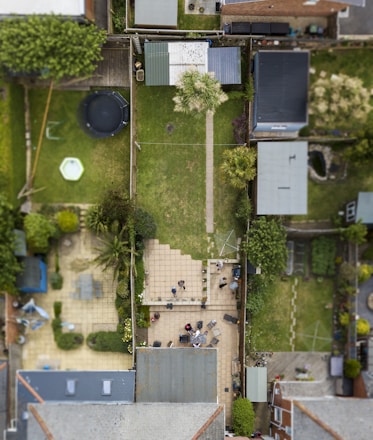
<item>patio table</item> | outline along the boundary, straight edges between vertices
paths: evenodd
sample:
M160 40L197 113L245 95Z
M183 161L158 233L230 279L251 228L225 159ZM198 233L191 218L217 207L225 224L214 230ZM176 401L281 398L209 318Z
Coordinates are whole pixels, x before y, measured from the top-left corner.
M93 295L94 288L93 285L93 278L92 274L81 274L79 277L80 295L80 299L84 300L88 300L92 299Z

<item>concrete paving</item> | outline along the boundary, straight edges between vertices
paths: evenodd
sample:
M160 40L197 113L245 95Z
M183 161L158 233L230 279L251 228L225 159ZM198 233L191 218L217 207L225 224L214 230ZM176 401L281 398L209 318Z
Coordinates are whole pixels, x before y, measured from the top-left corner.
M173 347L191 347L191 344L179 343L179 334L185 334L185 324L190 323L195 329L198 321L203 321L202 333L208 331L206 347L215 336L219 341L215 346L218 351L218 400L225 405L226 413L226 424L231 425L231 413L233 396L232 379L232 374L237 373L239 369L238 362L238 350L239 330L238 326L223 319L225 313L238 317L236 296L229 288L229 284L232 279L232 268L236 260L225 260L222 270L217 269L216 260L209 260L208 264L209 280L209 301L205 309L201 308L202 282L202 261L192 260L190 255L184 255L164 245L159 244L157 240L150 240L147 245L145 265L148 275L146 283L146 293L151 299L154 291L162 291L167 297L159 301L159 305L155 304L150 306L151 317L158 311L160 318L152 323L148 331L148 342L150 346L156 341L161 342L163 348L172 344ZM227 277L228 285L220 289L219 280L223 277ZM185 280L186 290L178 288L177 280ZM177 287L176 298L173 298L171 291L172 283ZM208 329L207 324L213 320L217 321L213 329ZM167 308L165 301L173 304L172 310ZM196 298L194 304L189 301L190 297ZM169 260L173 260L173 266L170 267ZM147 296L143 302L147 304Z

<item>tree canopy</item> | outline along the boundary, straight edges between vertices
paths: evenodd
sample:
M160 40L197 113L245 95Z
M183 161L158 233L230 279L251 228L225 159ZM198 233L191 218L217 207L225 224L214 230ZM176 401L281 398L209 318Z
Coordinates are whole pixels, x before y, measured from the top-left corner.
M342 238L354 244L360 245L366 242L367 240L367 236L368 230L366 225L361 222L361 220L357 221L359 222L349 225L347 228L341 229L341 234Z
M174 111L193 115L204 114L208 112L214 113L219 106L228 99L228 96L222 91L220 82L209 74L208 73L202 74L195 69L190 69L184 73L176 84L176 94L173 100L175 103Z
M226 149L223 153L223 162L220 169L224 180L236 189L244 189L249 181L252 181L256 175L256 160L257 156L255 148L249 148L244 146L240 146L233 149Z
M25 18L11 18L0 22L0 64L5 70L16 73L33 74L42 78L59 80L65 77L82 77L91 75L96 68L95 63L102 59L101 48L106 39L106 33L100 30L94 25L88 22L81 24L75 21L56 15L43 16L32 15Z
M275 275L285 270L287 260L286 231L278 219L269 219L263 216L252 222L249 230L247 243L242 244L243 249L246 251L248 259L253 265L261 268L262 273L270 275Z
M14 289L16 279L16 275L21 269L14 254L15 248L14 221L13 207L1 193L0 196L0 269L0 289L12 293Z
M250 437L253 432L254 428L255 418L255 414L252 402L245 398L237 398L233 403L232 414L233 412L233 427L234 433L238 436L245 436Z

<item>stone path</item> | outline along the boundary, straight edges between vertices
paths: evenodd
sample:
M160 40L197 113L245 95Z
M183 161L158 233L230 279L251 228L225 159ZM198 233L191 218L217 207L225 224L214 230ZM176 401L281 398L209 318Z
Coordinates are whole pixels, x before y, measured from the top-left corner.
M296 289L298 284L298 280L296 277L294 280L294 284L292 285L292 289L291 308L292 306L290 317L290 341L291 351L295 352L295 339L296 333L295 335L296 319L296 307L297 291Z
M213 180L214 166L214 159L213 132L213 114L207 111L206 118L206 233L214 233L214 184Z

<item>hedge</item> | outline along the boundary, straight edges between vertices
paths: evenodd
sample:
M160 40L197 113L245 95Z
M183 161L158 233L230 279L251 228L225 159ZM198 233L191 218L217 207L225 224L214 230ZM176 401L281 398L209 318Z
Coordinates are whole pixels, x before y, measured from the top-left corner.
M232 411L233 419L233 430L236 435L241 436L251 437L254 429L255 415L252 403L250 400L243 398L239 398L233 402L233 407Z
M117 352L128 353L127 344L122 341L122 336L117 332L110 332L98 331L100 332L90 333L87 338L87 344L92 350L106 352Z

